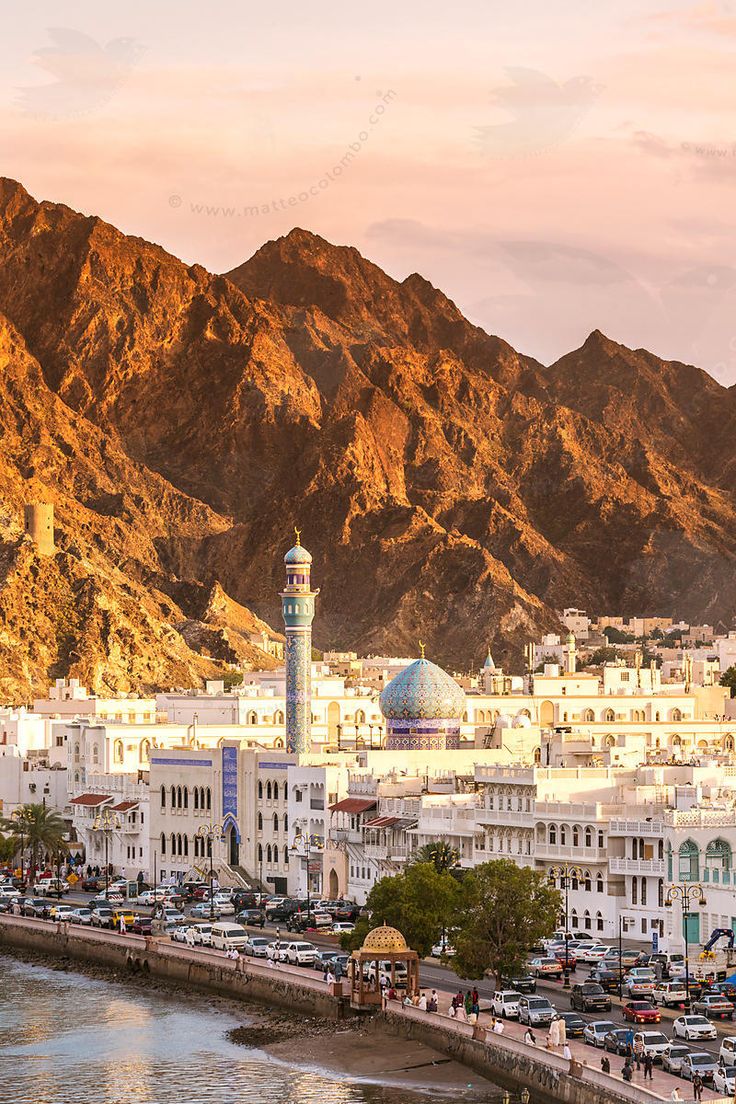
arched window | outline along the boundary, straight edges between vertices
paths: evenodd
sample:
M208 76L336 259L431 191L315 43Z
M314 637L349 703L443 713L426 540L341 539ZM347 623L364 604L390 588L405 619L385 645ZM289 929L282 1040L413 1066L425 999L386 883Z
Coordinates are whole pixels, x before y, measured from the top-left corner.
M166 856L166 836L162 832L160 839L160 851L162 856Z
M160 796L161 808L162 810L166 808L166 789L164 785L161 785L160 790Z
M699 878L699 851L697 846L692 839L688 839L679 847L679 881L697 881Z
M176 808L176 788L172 785L170 789L170 802L171 808Z
M604 739L603 746L609 749L616 746L616 740L615 736L611 734L607 734Z
M578 915L576 909L572 908L570 919L572 929L574 930L578 928Z
M549 826L549 842L551 845L555 845L557 841L556 828L554 824Z
M647 903L647 878L642 876L641 881L641 905L646 907Z
M205 788L200 786L200 810L205 810Z
M599 872L596 876L596 892L600 893L604 893L604 883L602 874Z
M188 837L184 834L183 841L183 849L184 856L188 857Z
M638 880L636 876L633 876L631 884L631 897L632 905L638 904Z
M724 748L726 751L733 752L734 750L734 739L732 735L728 734L724 740Z
M578 890L579 884L577 873L573 873L571 879L571 888L574 890Z
M193 791L193 807L196 812L199 808L199 787L194 786Z
M284 845L283 850L283 861L284 865L288 865L289 860L289 856L288 847Z
M288 833L288 814L284 814L283 823L283 829L285 833Z
M247 723L255 726L258 722L257 714L255 710L251 710L247 716Z
M182 809L182 787L177 785L177 807Z
M185 786L183 789L183 806L186 810L188 807L189 796L188 787Z
M288 800L288 787L286 782L284 782L283 785L283 800L286 801Z
M635 837L632 840L632 859L636 860L639 856L638 855L638 841Z
M149 762L150 752L150 743L146 738L140 743L139 754L139 759L142 764Z
M272 798L272 787L270 779L266 786L266 797L269 802Z
M75 742L74 747L74 761L75 763L79 762L80 755L79 744L78 742Z
M610 723L614 722L616 718L614 710L610 708L605 710L604 716L604 720L606 723Z
M259 862L263 862L263 849L262 844L259 843L257 849L257 857Z
M664 907L664 880L660 878L658 881L658 903L659 907Z
M590 709L586 709L583 713L583 722L594 722L595 718L594 710Z
M682 711L678 708L674 708L671 712L671 717L672 721L678 722L682 721Z
M567 842L567 826L563 824L560 827L560 845L565 846Z
M258 783L258 797L261 801L263 798L263 784L261 780L259 780Z
M592 883L590 871L586 870L584 873L584 889L589 893L592 889Z
M171 833L170 840L170 852L172 856L176 856L176 838L174 833Z
M116 740L114 746L114 759L117 764L122 764L124 760L124 746L122 740Z
M279 821L278 814L274 813L273 816L273 831L278 833L279 827Z
M281 710L277 710L274 715L274 719L273 720L275 725L280 725L284 724L284 714Z
M209 812L211 809L211 788L207 786L206 791L206 808Z
M270 842L266 849L266 859L267 863L272 863L272 850Z
M95 742L92 746L92 760L94 765L98 764L99 760L99 751L98 747Z
M577 848L579 845L579 826L574 825L572 831L572 841L573 847Z
M602 830L598 830L598 848L603 850L604 844L604 834Z
M593 845L593 835L591 827L586 827L584 836L585 844L585 848L591 848Z
M732 863L732 854L730 845L722 838L717 838L709 843L706 847L704 876L706 879L716 883L730 880L723 875L730 875Z
M262 813L259 811L257 815L257 827L259 831L263 831L263 820Z
M663 860L664 858L664 845L663 840L660 839L658 842L658 859Z
M584 927L587 931L591 930L592 926L592 922L590 912L586 909L584 912Z
M602 932L604 928L604 923L602 914L599 910L596 914L596 931Z
M355 714L355 724L364 724L366 719L365 714L363 710L357 710ZM467 712L464 718L467 722Z

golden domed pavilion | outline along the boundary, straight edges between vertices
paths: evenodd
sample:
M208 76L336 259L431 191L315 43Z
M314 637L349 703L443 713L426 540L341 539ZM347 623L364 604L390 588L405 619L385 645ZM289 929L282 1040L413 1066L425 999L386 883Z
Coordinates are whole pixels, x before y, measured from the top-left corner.
M384 923L368 932L361 948L352 953L351 988L351 1005L358 1007L381 1006L381 977L387 976L392 987L406 986L407 993L411 996L419 991L419 961L417 952L408 948L405 938L399 930ZM401 971L397 976L396 963L405 964L406 974Z

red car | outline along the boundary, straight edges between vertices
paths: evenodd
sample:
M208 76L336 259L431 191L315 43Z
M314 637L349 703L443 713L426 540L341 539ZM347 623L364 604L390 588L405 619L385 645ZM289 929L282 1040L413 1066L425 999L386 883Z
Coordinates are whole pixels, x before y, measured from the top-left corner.
M653 1006L649 1003L645 1001L632 1001L624 1005L622 1009L624 1020L628 1020L638 1024L651 1023L658 1023L662 1020L659 1008Z
M554 957L560 962L564 969L565 965L570 970L574 970L576 967L577 961L573 952L569 952L566 963L564 947L563 949L554 951Z

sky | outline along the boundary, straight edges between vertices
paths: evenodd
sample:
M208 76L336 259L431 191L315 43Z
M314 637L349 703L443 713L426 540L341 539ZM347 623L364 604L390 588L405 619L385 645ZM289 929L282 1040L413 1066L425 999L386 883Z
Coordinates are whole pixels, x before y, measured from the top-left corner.
M6 16L0 52L0 173L21 181L32 195L99 215L124 231L159 243L182 259L220 273L237 266L265 242L300 226L339 244L353 245L398 280L417 271L452 298L469 319L547 364L580 345L595 327L629 346L698 365L726 384L736 383L736 204L736 80L736 0L595 0L526 0L514 6L494 0L375 0L369 5L324 0L258 5L223 0L101 4L37 1Z

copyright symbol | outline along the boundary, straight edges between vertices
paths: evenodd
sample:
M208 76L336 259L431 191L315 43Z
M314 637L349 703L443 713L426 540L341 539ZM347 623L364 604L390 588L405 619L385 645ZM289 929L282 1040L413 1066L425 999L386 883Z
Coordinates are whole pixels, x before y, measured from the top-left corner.
M179 208L182 204L182 197L176 194L169 195L169 206L174 209Z

